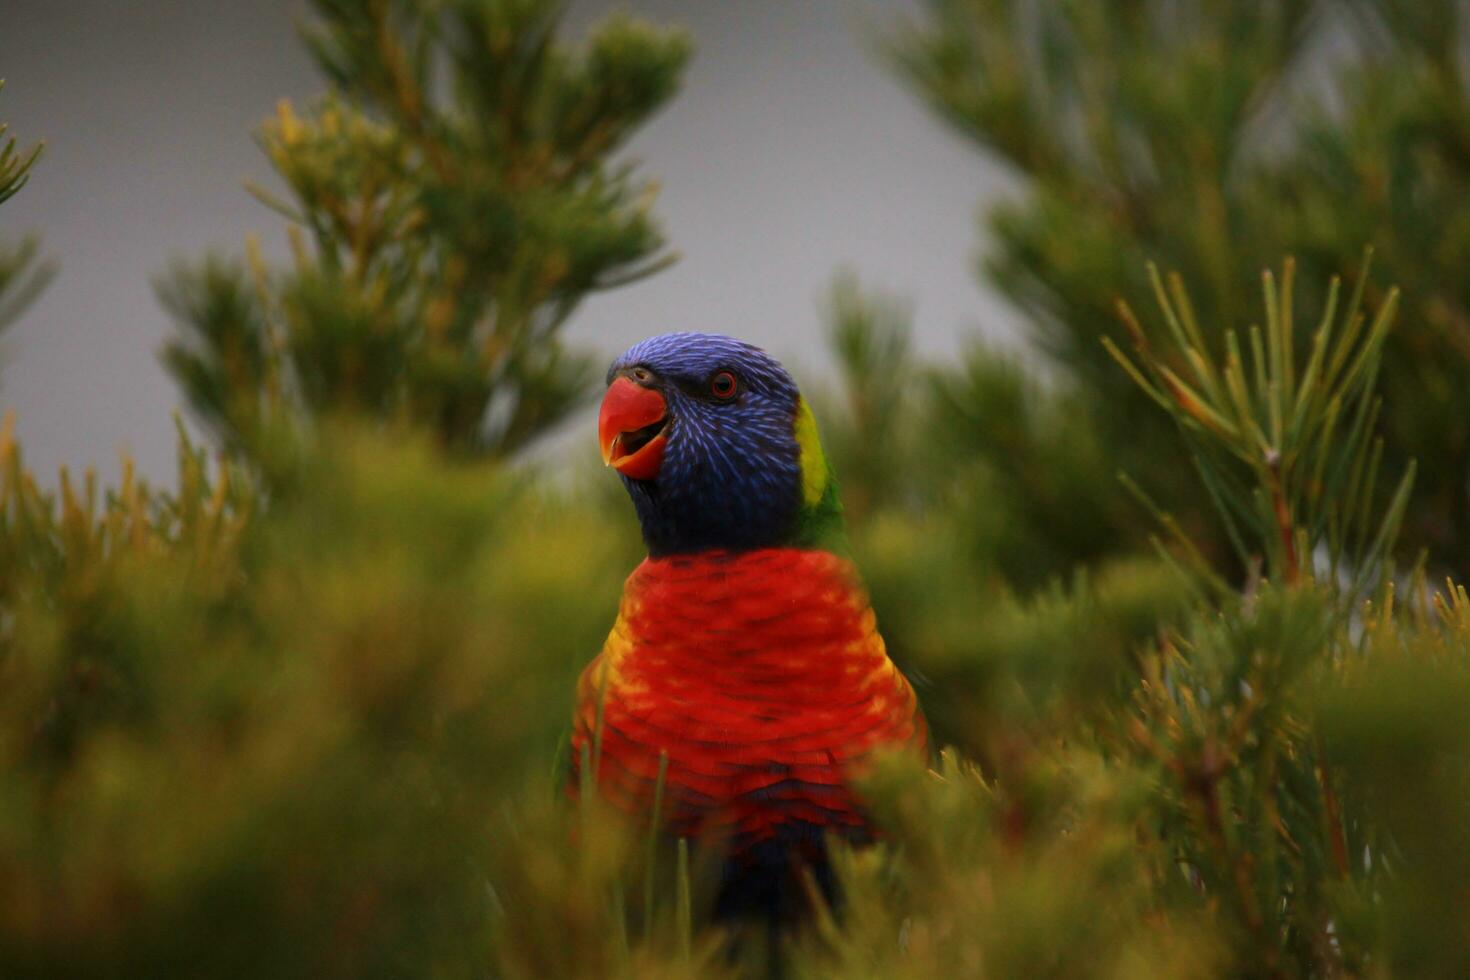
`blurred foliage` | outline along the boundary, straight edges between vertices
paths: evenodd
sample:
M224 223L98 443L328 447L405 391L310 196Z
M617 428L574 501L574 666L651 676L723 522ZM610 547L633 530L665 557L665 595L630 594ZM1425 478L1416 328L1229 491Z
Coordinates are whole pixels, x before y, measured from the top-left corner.
M1139 3L1104 5L934 0L931 23L899 42L904 62L948 115L1035 177L1029 194L998 211L996 270L1064 367L1043 381L1015 358L977 344L936 365L914 352L906 305L840 277L826 307L836 382L814 395L888 648L914 679L943 752L935 769L884 759L862 778L881 842L835 855L844 900L780 940L779 971L809 977L1462 977L1470 944L1470 597L1455 583L1431 589L1425 567L1458 567L1465 552L1436 550L1404 574L1395 537L1436 544L1453 418L1403 437L1416 406L1400 386L1454 369L1428 313L1460 287L1444 256L1413 269L1403 303L1364 274L1323 284L1370 237L1395 277L1431 246L1405 223L1429 200L1452 238L1451 148L1440 132L1400 130L1394 155L1418 139L1428 148L1397 161L1396 202L1369 221L1370 187L1255 209L1321 147L1368 124L1357 101L1315 119L1320 135L1256 153L1282 86L1320 25L1301 4ZM657 266L663 251L629 172L606 155L672 92L685 42L615 19L575 53L554 42L558 8L541 0L319 1L309 43L337 91L306 115L284 105L261 139L290 190L296 261L288 270L209 260L162 287L184 330L164 356L219 448L214 458L181 431L175 488L62 474L52 491L25 469L8 420L0 439L0 967L4 975L660 977L762 976L771 964L765 936L708 922L718 855L561 794L573 678L600 645L641 549L628 501L592 462L568 475L505 458L575 402L581 381L555 329L586 293ZM1366 46L1349 73L1380 92L1380 65L1420 64L1401 78L1428 124L1452 102L1414 86L1449 83L1439 5L1351 4ZM1257 247L1313 229L1320 247L1257 281Z
M911 349L911 309L897 298L864 289L849 272L835 279L824 307L828 344L838 368L836 387L817 391L825 445L843 485L844 507L857 534L891 514L942 518L966 564L994 582L1032 590L1083 563L1101 562L1127 549L1120 529L1138 509L1128 500L1098 491L1099 473L1110 475L1113 468L1085 403L1070 389L1049 388L1036 380L1016 357L972 340L953 364L922 364Z
M1408 976L1460 976L1470 969L1470 917L1467 913L1467 822L1462 818L1470 804L1470 733L1464 723L1470 703L1470 601L1463 586L1448 586L1443 594L1431 593L1420 580L1408 590L1404 610L1384 604L1365 618L1363 635L1341 665L1339 676L1313 694L1321 728L1344 789L1346 852L1356 872L1372 884L1347 893L1340 902L1342 934L1354 942L1380 944L1393 973Z
M332 425L329 437L275 465L297 467L267 502L233 466L182 443L176 492L159 492L128 474L113 492L64 477L54 495L37 488L8 433L1 448L0 743L6 774L0 808L0 959L20 975L310 975L679 976L758 975L707 921L702 869L682 870L676 849L592 805L580 811L559 800L557 762L574 675L605 632L639 543L628 515L601 496L566 495L524 471L447 459L426 437ZM1464 863L1456 829L1470 813L1463 720L1470 705L1470 601L1459 588L1435 598L1420 577L1405 583L1402 609L1387 582L1350 618L1330 577L1202 605L1186 577L1166 562L1126 561L1025 599L965 577L970 561L950 537L890 512L858 540L891 645L925 681L924 702L950 751L934 773L898 760L874 773L866 791L886 836L879 848L840 856L844 906L789 942L785 964L794 976L1178 976L1455 975L1462 965Z
M523 896L488 889L486 873L512 844L506 808L533 775L546 784L565 713L557 709L616 608L618 577L633 556L634 534L607 533L592 513L529 497L502 473L444 464L415 440L370 438L342 429L264 512L244 482L183 444L177 492L162 494L127 474L117 491L101 494L90 476L80 491L64 476L58 496L39 491L6 438L0 496L4 673L0 726L5 778L0 824L0 959L18 975L480 975L495 958L493 909ZM561 954L549 934L545 955Z
M8 125L0 122L0 203L3 203L19 191L29 179L30 170L42 152L42 145L38 143L28 151L17 151L17 139L13 136L7 137ZM4 87L4 81L0 79L0 92Z
M341 411L424 426L455 451L499 457L524 445L579 404L597 373L588 357L565 350L558 329L589 293L637 280L672 261L650 211L654 189L614 156L632 132L674 94L690 47L684 37L619 15L605 21L575 50L556 37L562 6L557 0L314 0L306 46L334 89L302 116L286 101L257 135L290 198L253 186L254 194L289 220L294 264L271 271L252 245L248 265L216 258L178 268L158 285L162 300L181 328L162 355L197 416L230 448L255 453L284 417L298 423Z
M1230 586L1173 514L1147 500L1161 531L1159 559L1111 559L1071 583L1016 596L998 546L976 550L971 509L897 493L855 536L891 650L917 680L938 740L955 746L937 773L919 773L897 761L869 784L873 807L892 834L879 849L840 862L848 904L793 955L802 976L1459 976L1467 922L1457 836L1441 826L1470 816L1464 724L1470 607L1460 586L1435 595L1421 571L1396 580L1389 560L1413 481L1413 465L1383 481L1397 488L1381 506L1371 488L1387 454L1374 434L1379 370L1397 303L1392 292L1372 309L1360 294L1341 301L1334 282L1306 345L1292 343L1294 268L1263 278L1264 328L1212 355L1201 343L1191 300L1178 277L1154 275L1161 327L1153 330L1124 308L1130 356L1112 347L1123 369L1183 435L1185 449L1153 464L1195 469L1197 493L1216 507L1250 574L1244 593ZM946 368L920 387L915 430L927 434ZM841 329L901 329L873 313ZM1418 683L1435 685L1421 712L1411 707ZM844 359L848 384L866 385L856 359ZM1408 610L1394 604L1395 583L1413 599ZM1006 503L970 486L979 506ZM847 339L841 350L893 346ZM835 412L839 431L859 414ZM1391 726L1378 744L1372 726Z
M1220 937L1209 930L1206 917L1187 907L1166 913L1158 899L1162 878L1173 872L1167 850L1140 839L1134 825L1150 794L1142 774L1103 765L1097 756L1082 751L1035 766L1019 798L1002 791L949 751L936 772L922 773L899 763L874 775L869 789L893 838L886 846L869 853L844 852L839 867L849 901L846 910L795 956L798 977L911 978L973 976L1218 977L1228 960Z
M1365 243L1378 251L1378 277L1350 284L1379 306L1385 281L1405 288L1404 326L1388 340L1383 361L1385 464L1398 471L1413 457L1422 467L1405 518L1406 540L1458 575L1470 574L1470 399L1461 380L1470 368L1470 294L1462 284L1470 233L1460 205L1470 187L1470 87L1464 65L1470 13L1460 0L1143 0L1106 4L1020 0L928 0L923 12L894 31L886 45L899 73L945 121L1023 177L1021 193L986 207L983 274L1022 310L1025 327L1090 415L1102 452L1180 519L1212 559L1232 553L1227 533L1185 469L1155 464L1173 443L1169 425L1112 365L1097 340L1112 329L1114 301L1148 293L1147 262L1178 271L1191 286L1204 347L1218 357L1224 350L1224 331L1247 323L1255 278L1283 254L1295 254L1309 284L1352 273ZM1116 540L1134 539L1138 527L1124 524ZM1321 297L1305 290L1298 302L1308 309Z
M1177 977L1460 976L1465 968L1464 819L1470 808L1465 731L1468 603L1462 591L1434 601L1420 578L1415 610L1375 607L1363 616L1368 641L1324 628L1331 595L1315 588L1265 588L1253 603L1224 615L1202 612L1146 656L1131 699L1106 696L1115 720L1025 738L1026 763L991 777L949 752L937 772L923 773L899 760L871 777L868 791L891 836L874 851L848 854L839 864L848 900L841 914L795 953L800 975L857 977L1020 976Z
M12 323L46 285L54 271L52 266L39 260L39 246L36 238L27 236L14 243L0 241L0 332ZM0 206L11 198L28 182L33 167L41 154L44 144L38 143L28 150L18 150L17 137L7 136L8 125L0 120ZM0 92L4 89L4 79L0 79Z

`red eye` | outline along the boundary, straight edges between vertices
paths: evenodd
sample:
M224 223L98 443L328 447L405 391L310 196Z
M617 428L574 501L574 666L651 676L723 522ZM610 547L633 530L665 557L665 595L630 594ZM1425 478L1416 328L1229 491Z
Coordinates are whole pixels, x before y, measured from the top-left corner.
M717 399L728 400L736 394L738 387L737 380L734 374L728 371L722 371L715 374L711 379L711 392Z

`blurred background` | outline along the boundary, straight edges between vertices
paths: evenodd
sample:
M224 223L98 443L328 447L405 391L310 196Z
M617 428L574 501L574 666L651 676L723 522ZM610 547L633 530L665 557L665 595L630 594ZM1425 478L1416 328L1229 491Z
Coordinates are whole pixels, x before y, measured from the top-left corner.
M601 295L574 318L568 334L609 359L646 335L679 329L734 333L799 366L824 367L817 299L834 268L845 264L916 301L916 339L925 352L952 353L961 334L978 329L1003 337L1009 322L1004 303L971 276L975 240L974 201L1006 192L1003 167L972 155L954 136L927 121L900 84L874 67L881 23L914 6L892 0L705 2L579 0L568 5L566 30L573 38L614 8L689 27L699 46L680 97L624 150L659 178L658 210L682 259L643 289ZM63 284L42 297L0 347L7 369L0 404L16 409L38 474L96 463L113 473L119 448L129 448L146 474L166 476L174 463L170 411L180 403L155 356L170 328L149 284L177 257L209 248L239 251L246 233L257 233L268 256L285 254L285 236L240 184L246 176L279 187L250 134L282 98L308 99L322 88L294 28L306 12L304 3L170 0L131 6L96 0L12 0L0 36L0 76L9 80L11 131L47 141L47 165L4 214L6 229L43 231ZM593 454L589 429L576 448Z

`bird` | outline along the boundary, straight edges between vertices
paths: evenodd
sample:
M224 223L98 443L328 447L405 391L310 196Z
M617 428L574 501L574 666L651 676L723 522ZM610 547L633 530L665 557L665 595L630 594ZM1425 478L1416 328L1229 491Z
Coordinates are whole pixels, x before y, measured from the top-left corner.
M597 425L603 460L617 473L633 503L648 555L626 580L615 622L601 651L579 675L571 739L569 794L590 782L605 801L634 818L655 821L670 835L724 847L722 879L713 901L714 918L800 919L812 896L802 877L809 872L829 903L835 896L826 843L831 837L862 846L876 836L853 779L878 752L897 750L927 758L928 728L911 684L888 656L871 604L850 556L836 481L822 448L813 411L786 370L761 348L726 335L681 332L656 335L626 350L609 368Z

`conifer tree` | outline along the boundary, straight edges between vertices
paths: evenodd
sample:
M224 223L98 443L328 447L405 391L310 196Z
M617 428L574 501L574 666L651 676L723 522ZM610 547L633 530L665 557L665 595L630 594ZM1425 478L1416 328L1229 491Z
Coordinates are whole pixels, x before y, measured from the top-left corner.
M1466 814L1463 718L1470 648L1463 588L1432 592L1421 573L1396 581L1388 560L1411 493L1414 468L1385 477L1375 389L1398 303L1392 292L1375 308L1333 282L1310 329L1295 327L1295 273L1263 276L1263 327L1225 333L1223 356L1209 351L1180 278L1152 273L1158 312L1147 318L1121 307L1124 344L1108 343L1117 365L1186 443L1163 462L1190 470L1251 575L1242 593L1210 562L1176 517L1151 501L1169 571L1160 578L1135 565L1024 601L977 603L934 522L907 573L961 586L910 591L921 611L888 627L922 678L934 727L966 753L944 758L937 781L896 763L870 789L892 836L892 851L843 864L850 902L817 943L797 951L804 975L941 976L967 970L1005 975L1293 976L1390 975L1405 969L1451 976L1460 967L1464 915L1439 911L1464 890L1437 823ZM1428 717L1408 707L1416 683L1432 683L1441 694ZM1425 752L1408 786L1393 781L1399 753ZM1196 598L1170 605L1170 588L1191 583Z
M560 791L559 749L574 676L605 634L623 575L641 553L631 521L608 519L606 494L567 490L503 459L569 406L578 387L556 327L585 294L656 267L665 255L632 176L606 153L668 95L685 50L678 38L615 19L577 52L556 43L556 6L538 0L319 0L311 43L336 92L310 113L284 106L260 137L290 190L294 264L205 262L162 287L183 328L165 358L225 451L215 463L181 431L176 486L153 488L126 467L116 487L63 473L52 490L26 470L10 423L0 428L0 970L18 975L762 977L706 915L720 862ZM1185 206L1221 180L1228 218L1265 242L1292 229L1321 236L1303 266L1345 262L1341 232L1321 211L1255 213L1207 151L1243 104L1240 91L1214 91L1235 53L1269 77L1304 40L1298 5L935 3L958 33L922 48L969 118L1056 179L1013 208L1003 255L1073 374L1057 388L979 344L953 365L925 366L911 348L905 306L840 279L828 307L840 383L820 407L826 440L848 486L856 552L891 650L913 679L943 752L929 769L910 759L876 760L861 784L882 839L865 851L834 850L844 901L786 937L780 968L792 977L1361 977L1465 975L1470 947L1470 596L1425 572L1453 555L1404 566L1396 538L1442 504L1397 439L1394 371L1441 352L1420 342L1426 299L1379 288L1365 270L1319 281L1293 263L1229 288L1247 247ZM1178 133L1149 134L1121 111L1113 165L1133 167L1147 137L1167 167L1142 167L1136 227L1096 209L1113 194L1077 130L1048 144L1058 119L1016 108L1036 76L983 20L997 18L1049 52L1045 67L1114 79L1119 106L1183 112L1165 74L1216 110ZM1394 272L1420 240L1409 232L1417 192L1383 212ZM1429 44L1445 29L1435 9L1363 3ZM0 199L19 188L34 157L0 146ZM1115 254L1208 257L1228 245L1228 264L1128 265ZM1449 142L1433 174L1400 177L1448 192ZM981 48L996 88L963 89ZM1414 279L1449 304L1458 280ZM1260 51L1217 50L1210 37L1260 44ZM1052 223L1081 217L1070 250Z
M1321 3L1140 0L1114 4L1047 4L1016 0L929 0L923 14L890 37L889 50L901 74L945 121L1023 176L1023 194L988 207L982 273L1021 309L1035 346L1054 360L1086 403L1109 457L1143 477L1148 489L1200 535L1201 548L1216 556L1232 552L1227 535L1192 489L1188 473L1151 466L1172 437L1140 393L1123 384L1097 341L1109 328L1116 299L1146 294L1148 261L1178 271L1190 287L1208 350L1221 354L1224 328L1242 321L1259 271L1291 253L1303 264L1306 302L1333 275L1352 276L1364 244L1376 246L1381 280L1405 286L1405 327L1388 340L1383 369L1386 460L1397 468L1415 456L1423 465L1405 520L1407 538L1462 575L1470 568L1470 395L1466 394L1465 298L1459 293L1465 236L1460 215L1470 164L1463 151L1467 98L1462 48L1470 23L1459 0L1327 0ZM1368 296L1379 297L1384 286L1368 282Z
M0 332L14 322L22 311L44 287L51 275L51 267L39 260L39 247L35 237L26 237L14 242L0 241ZM29 179L31 170L42 152L42 144L38 143L26 150L18 149L17 137L7 135L8 125L0 121L0 206L15 195ZM0 78L0 91L4 90L4 80Z
M285 200L258 186L253 193L288 220L295 262L283 270L268 269L253 248L248 266L214 258L176 272L160 284L160 294L182 330L163 355L194 411L227 446L248 448L263 430L341 412L426 426L454 451L495 457L510 453L553 425L582 398L594 372L587 358L563 347L558 330L588 294L637 280L672 260L650 211L654 188L616 155L630 134L674 93L689 49L684 37L619 15L603 22L580 48L571 49L558 37L559 1L316 0L305 43L333 90L303 115L285 101L257 137L289 194Z

